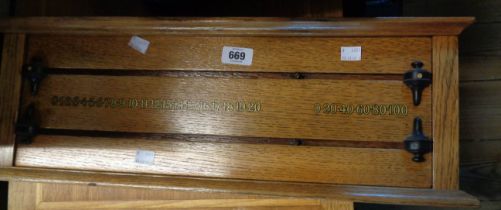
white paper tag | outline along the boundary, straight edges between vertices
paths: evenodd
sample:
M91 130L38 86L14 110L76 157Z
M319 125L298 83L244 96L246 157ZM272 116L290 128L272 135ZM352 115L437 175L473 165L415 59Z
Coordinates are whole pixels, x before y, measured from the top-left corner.
M344 46L346 47L341 47L341 61L361 61L362 55L362 50L361 46Z
M146 54L146 52L148 49L150 43L149 41L142 38L138 36L132 36L128 44L130 47L143 54Z
M138 163L142 164L153 165L155 156L155 152L147 150L139 150L139 148L136 152L135 162Z
M227 64L247 65L248 66L252 65L253 53L253 49L249 48L242 48L238 47L224 46L222 51L222 55L221 59L222 63Z

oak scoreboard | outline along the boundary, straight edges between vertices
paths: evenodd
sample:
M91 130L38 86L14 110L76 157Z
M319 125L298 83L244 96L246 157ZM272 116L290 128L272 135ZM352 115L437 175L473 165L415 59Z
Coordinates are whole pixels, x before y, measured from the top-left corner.
M395 203L446 206L475 206L479 203L470 196L458 190L459 151L458 146L458 56L457 37L464 28L472 22L472 18L393 18L304 21L267 18L259 19L234 19L68 18L16 18L0 20L0 29L5 33L0 81L1 134L0 177L6 180L25 180L108 184L133 183L138 186L303 197L335 198L360 202ZM154 177L159 180L146 184L141 182Z

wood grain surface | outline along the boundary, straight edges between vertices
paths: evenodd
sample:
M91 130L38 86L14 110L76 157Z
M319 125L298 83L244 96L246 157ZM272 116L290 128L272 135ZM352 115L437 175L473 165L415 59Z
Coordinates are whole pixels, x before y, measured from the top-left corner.
M36 209L45 210L51 209L56 210L62 210L77 209L81 210L88 209L153 209L208 209L238 209L238 210L247 208L256 209L254 208L263 209L278 208L280 209L286 207L294 209L320 209L319 201L311 199L201 199L199 200L159 200L151 201L147 200L119 201L70 201L48 202L40 202Z
M501 60L498 58L501 54L501 16L499 8L501 7L501 1L497 0L486 0L482 1L468 0L454 1L456 0L408 0L404 5L404 15L409 16L472 16L476 18L475 23L462 33L459 38L460 52L460 81L475 81L498 80L501 78ZM489 126L487 122L484 126ZM493 121L485 121L490 123ZM474 126L479 124L471 124Z
M499 79L501 75L495 70L499 68L500 64L498 59L501 54L501 33L499 20L501 19L499 14L492 14L492 20L479 22L471 26L461 38L464 41L460 41L461 57L460 61L461 67L465 66L466 68L462 70L461 81L481 80L486 80ZM500 3L497 2L491 7L498 8ZM485 5L491 4L496 1L490 1L489 3L485 3Z
M21 34L6 34L4 37L4 41L2 55L2 59L0 71L0 167L8 166L12 166L14 155L15 127L14 127L17 120L18 111L20 102L19 102L21 91L21 83L22 79L21 73L24 56L25 36Z
M9 182L8 199L8 210L36 210L37 204L40 199L40 194L36 192L40 189L37 184L26 182Z
M379 203L409 205L421 205L451 207L479 207L479 200L461 191L409 188L375 187L344 185L318 184L307 183L256 181L224 179L210 179L186 177L123 173L112 173L85 171L76 171L33 168L14 167L0 170L0 180L54 183L81 184L89 185L106 186L139 187L153 189L186 190L194 192L210 192L241 193L259 195L317 198L323 199L344 200L366 203Z
M501 119L501 70L501 9L501 0L486 0L482 1L470 0L408 0L404 5L407 10L404 14L411 16L476 16L476 21L459 38L460 113L460 188L472 194L481 200L482 210L499 210L501 205Z
M424 132L431 136L431 103L430 88L425 89L421 106L412 105L410 90L400 80L347 80L313 79L296 80L292 79L237 79L193 77L178 78L174 77L118 76L52 75L45 79L39 93L34 100L41 113L41 124L42 128L84 130L159 133L200 134L231 136L314 139L330 140L401 142L410 134L414 117L419 116L424 120ZM77 97L97 100L99 97L117 99L126 98L125 107L109 105L103 102L100 107L88 105L68 103L64 100L57 101L53 104L54 97ZM355 104L367 105L376 104L390 105L398 103L401 111L407 107L407 114L391 115L389 110L383 115L378 115L376 110L367 114L356 108ZM343 112L343 105L337 105L336 112L322 108L318 114L315 108L317 103L323 107L325 103L352 104L353 113ZM226 108L220 104L236 102L244 101L246 109ZM150 100L163 99L171 102L161 105ZM252 103L260 104L259 110L252 110ZM209 104L203 109L196 108L203 103ZM142 99L147 100L149 104L141 106ZM134 101L127 98L133 98L139 100L137 107ZM211 108L214 102L219 108Z
M461 162L460 173L461 189L473 194L483 201L491 201L501 203L501 179L501 170L498 169L501 167L501 157L500 153L501 149L501 141L497 140L461 140Z
M310 72L333 73L381 74L385 73L402 74L411 68L410 64L417 60L424 62L426 68L431 71L431 38L328 38L296 37L249 37L181 36L141 36L151 43L145 55L127 46L131 36L34 35L33 35L28 38L28 58L38 57L44 59L48 68L89 69L159 70L214 71L275 72ZM224 46L252 48L254 53L251 66L225 64L221 62L222 50ZM341 61L340 51L342 46L362 46L362 61Z
M353 210L353 202L323 199L301 198L294 198L271 196L265 196L207 192L196 192L169 190L157 190L153 189L116 187L96 186L73 184L60 184L21 182L14 181L10 183L9 187L12 191L9 197L9 209L16 210L59 209L105 209L109 210L114 209L179 209L202 210L206 209L217 210L328 210L334 209L339 210Z
M65 34L132 34L139 35L150 34L197 35L201 34L210 35L234 35L259 36L379 36L422 36L445 35L457 35L462 32L464 28L473 22L474 18L469 17L447 18L384 18L354 19L330 19L322 21L305 21L282 18L194 18L190 19L184 18L173 18L109 17L27 17L23 18L12 18L0 20L0 31L14 33L20 32L30 34L36 33Z
M369 185L431 188L431 161L416 163L411 161L412 155L404 150L392 149L346 148L275 145L214 143L181 142L154 140L84 137L54 136L41 135L36 138L33 144L18 146L15 165L22 167L33 167L122 172L160 174L208 177L287 181ZM145 164L137 160L139 151L152 151L154 160Z
M335 200L324 200L321 202L321 206L326 210L354 210L354 203L349 201Z
M434 67L435 71L433 77L433 112L433 138L434 142L433 149L433 188L443 190L455 190L459 189L459 78L457 37L438 36L433 38L433 51Z
M501 132L499 132L501 125L501 95L499 91L501 88L501 82L498 80L492 80L490 81L484 81L466 82L460 83L460 91L461 95L460 106L461 107L460 112L461 119L460 123L461 127L460 132L461 140L493 141L499 141L501 138Z

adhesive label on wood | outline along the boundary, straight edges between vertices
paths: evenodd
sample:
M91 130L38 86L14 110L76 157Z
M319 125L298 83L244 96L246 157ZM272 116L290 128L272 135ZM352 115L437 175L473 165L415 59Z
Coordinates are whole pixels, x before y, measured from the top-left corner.
M345 47L341 47L341 61L361 61L362 55L362 50L361 46L347 46Z
M142 38L138 36L133 36L130 40L128 44L130 47L143 54L146 54L146 52L148 49L150 43L149 41Z
M142 164L153 165L155 156L155 152L147 150L142 150L138 149L136 152L135 162L138 163Z
M237 47L225 46L222 51L222 55L221 59L222 63L227 64L245 65L248 66L252 65L253 55L253 49L249 48L243 48Z

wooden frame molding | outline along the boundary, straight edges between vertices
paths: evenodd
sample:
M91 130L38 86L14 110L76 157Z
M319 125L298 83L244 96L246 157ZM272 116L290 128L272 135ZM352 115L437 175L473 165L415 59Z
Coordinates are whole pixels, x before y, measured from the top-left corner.
M24 53L25 34L6 34L4 37L4 48L2 56L2 61L0 71L0 113L2 114L0 118L0 167L11 166L13 165L14 153L14 144L15 139L14 128L15 122L17 121L18 109L20 101L21 83L22 78L21 73L23 63Z
M354 202L411 205L416 205L450 207L476 207L480 205L478 200L472 196L460 191L440 191L428 189L398 188L319 184L305 183L279 182L256 181L229 179L217 179L171 176L122 173L114 173L79 171L12 167L0 169L0 180L57 183L80 184L111 186L136 187L155 189L186 190L204 192L241 193L259 195L296 197L353 201Z
M35 210L50 209L55 210L59 209L63 210L72 209L111 209L173 209L240 208L244 208L249 207L253 209L267 210L270 209L304 209L327 210L354 210L353 202L349 201L330 200L310 198L296 198L269 196L264 196L245 194L235 194L204 192L199 192L172 190L160 190L141 188L134 188L95 186L76 184L44 183L22 182L13 181L9 183L9 189L11 189L9 196L9 209Z
M37 209L50 209L54 210L59 209L71 209L78 205L78 209L137 209L149 209L153 208L170 209L180 209L203 208L224 208L259 207L270 207L305 206L317 206L321 204L318 200L308 199L282 199L223 199L178 200L159 200L151 201L153 200L146 201L142 200L130 201L84 201L54 202L42 202L38 203Z
M474 19L469 17L441 18L401 18L341 19L331 19L327 21L309 21L293 20L285 18L216 18L194 19L178 18L154 18L122 17L118 18L106 17L81 17L67 18L47 17L27 17L25 18L12 18L0 20L0 31L12 33L28 33L33 34L38 33L53 34L57 33L72 34L140 34L201 35L227 35L250 36L365 36L422 36L445 35L459 35L467 25L471 24Z
M440 36L433 38L433 69L435 70L433 76L432 104L433 126L433 138L434 142L433 149L433 188L439 190L459 190L459 92L458 55L458 42L457 37L451 36Z

